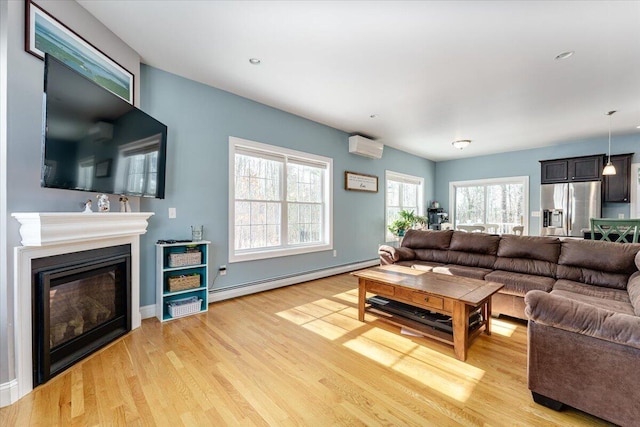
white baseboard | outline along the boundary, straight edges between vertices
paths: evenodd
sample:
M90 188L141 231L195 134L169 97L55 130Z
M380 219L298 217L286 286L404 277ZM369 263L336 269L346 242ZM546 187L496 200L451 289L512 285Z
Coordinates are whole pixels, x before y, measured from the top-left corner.
M18 400L18 383L17 378L6 383L0 384L0 407L4 407L10 405Z
M149 305L141 307L140 306L140 310L141 318L144 319L155 317L155 304L151 304L153 305Z
M271 279L251 284L238 285L233 287L210 291L208 295L209 303L234 298L277 288L296 284L357 270L378 265L380 261L377 259L314 271L307 273L284 277ZM140 308L141 317L144 319L155 317L155 305L148 305Z
M287 277L270 279L256 283L236 286L232 288L226 288L217 290L209 291L209 303L238 297L269 290L317 279L379 265L379 259L367 261L319 270L311 272Z

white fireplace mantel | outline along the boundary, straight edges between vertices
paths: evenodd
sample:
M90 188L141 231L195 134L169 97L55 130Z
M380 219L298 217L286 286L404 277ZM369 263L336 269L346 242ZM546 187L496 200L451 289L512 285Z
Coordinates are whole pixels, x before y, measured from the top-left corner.
M11 215L21 223L20 232L22 239L21 243L25 246L45 246L55 244L66 244L91 240L144 234L148 224L147 220L153 213L115 213L110 212L104 213L66 213L56 212L50 213L33 212L29 213L15 213Z
M15 314L15 348L16 380L9 392L11 403L30 392L33 388L32 363L31 260L38 258L126 244L131 245L131 327L136 330L141 324L140 301L140 235L146 233L148 222L153 213L56 213L12 213L13 217L20 222L21 242L23 246L14 248L14 293L16 297Z

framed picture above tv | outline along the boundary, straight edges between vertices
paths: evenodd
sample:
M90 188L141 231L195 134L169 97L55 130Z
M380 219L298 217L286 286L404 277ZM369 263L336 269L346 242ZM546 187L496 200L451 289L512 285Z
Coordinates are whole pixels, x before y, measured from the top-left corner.
M62 23L52 16L31 0L26 0L25 50L40 59L44 59L44 54L48 53L83 75L132 104L134 100L134 75Z

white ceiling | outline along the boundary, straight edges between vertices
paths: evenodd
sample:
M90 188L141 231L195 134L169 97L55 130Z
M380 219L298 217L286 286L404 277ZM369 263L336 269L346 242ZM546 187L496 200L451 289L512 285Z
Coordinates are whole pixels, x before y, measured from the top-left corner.
M436 161L552 145L582 138L603 137L603 153L607 148L608 119L604 114L611 109L620 110L612 117L613 135L639 133L640 117L640 1L352 1L211 1L79 0L80 4L141 55L141 62L352 133L361 133L390 146ZM462 151L452 147L451 142L457 139L472 139L472 144ZM575 51L575 55L561 62L553 58L563 51ZM261 65L251 65L248 58L260 58Z

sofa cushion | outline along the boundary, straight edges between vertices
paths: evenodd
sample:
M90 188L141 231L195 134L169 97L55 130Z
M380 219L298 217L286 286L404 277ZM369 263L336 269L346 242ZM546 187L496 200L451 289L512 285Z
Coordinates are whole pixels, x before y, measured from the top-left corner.
M541 290L547 292L551 291L555 282L554 278L519 273L506 271L497 270L491 272L485 276L484 280L500 283L505 285L499 292L511 295L519 296L523 297L529 290Z
M557 271L557 264L546 261L542 261L534 259L517 258L497 257L493 267L497 270L507 271L537 276L542 276L551 278L555 278Z
M458 265L488 269L492 269L495 262L500 237L482 233L469 233L458 231L453 232L448 255L448 264L454 264Z
M444 264L447 262L448 258L447 252L453 231L449 230L436 231L432 230L408 230L405 235L400 249L410 250L414 255L413 259L430 262L434 262Z
M553 291L563 291L605 299L627 303L630 303L629 293L625 290L597 286L561 279L556 282L553 287Z
M408 247L414 249L428 249L447 250L449 247L453 232L452 230L440 230L436 231L432 230L408 230L403 238L401 246Z
M621 289L626 289L628 277L636 271L635 258L640 248L640 244L624 244L600 241L580 240L564 240L562 245L557 274L558 279L565 279L592 285Z
M498 257L519 258L523 258L550 262L556 264L560 255L561 243L558 238L548 237L526 236L514 236L504 235L500 240L497 254Z
M415 259L418 260L433 262L444 264L448 262L448 250L428 249L421 249L417 248L414 250L415 254Z
M560 265L558 265L557 274L558 280L563 279L586 284L591 285L613 288L614 289L626 289L629 274L622 274L610 273L602 271L576 267ZM617 243L622 246L623 244Z
M495 255L477 254L465 252L449 251L447 258L447 264L453 264L463 266L482 268L491 270L495 263L496 257Z
M640 244L624 244L601 241L581 240L576 240L572 239L563 241L561 245L561 251L558 264L608 272L623 273L629 275L638 270L635 264L635 258L640 250Z
M494 265L494 269L538 276L555 277L557 270L557 263L560 252L560 239L548 237L518 236L503 236L500 241L496 260Z
M483 233L470 233L458 231L454 231L452 235L449 247L449 251L457 251L471 253L492 255L496 256L500 240L500 236L496 236Z
M550 292L553 295L561 296L568 299L581 302L616 313L622 313L630 315L634 315L633 307L630 302L623 302L611 299L590 295L562 290L554 290Z
M490 269L474 267L459 265L451 264L447 264L449 265L434 267L432 272L438 273L464 277L482 280L487 274L491 272Z

